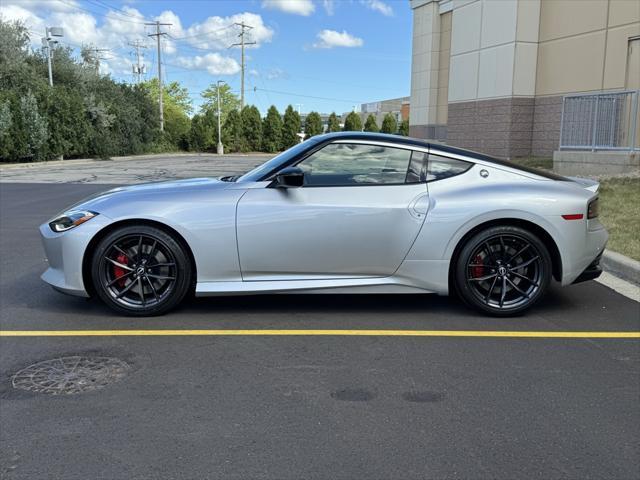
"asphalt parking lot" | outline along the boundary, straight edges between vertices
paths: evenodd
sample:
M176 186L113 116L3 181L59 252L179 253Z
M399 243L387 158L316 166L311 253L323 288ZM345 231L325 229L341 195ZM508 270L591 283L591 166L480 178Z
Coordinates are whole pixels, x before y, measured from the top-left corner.
M46 267L36 226L67 205L106 186L90 184L2 183L0 187L0 326L1 331L101 331L100 336L0 336L0 478L130 479L135 478L341 479L540 478L640 478L640 340L636 338L597 338L598 332L637 333L640 329L640 304L596 282L552 289L543 304L522 318L496 319L476 315L449 299L432 296L319 296L299 295L195 299L167 316L150 319L119 318L97 302L64 296L47 287L38 277ZM14 389L11 378L16 372L39 361L76 356L113 357L129 364L125 377L99 390L73 395L54 396ZM369 330L469 332L469 336L315 335L312 330ZM129 329L191 331L192 335L117 335ZM533 338L479 336L473 332L552 332ZM305 330L296 335L258 335L242 333L247 330L289 331ZM236 335L204 335L193 330L239 330ZM595 338L571 338L572 332L592 332ZM553 332L568 332L569 338L551 338Z

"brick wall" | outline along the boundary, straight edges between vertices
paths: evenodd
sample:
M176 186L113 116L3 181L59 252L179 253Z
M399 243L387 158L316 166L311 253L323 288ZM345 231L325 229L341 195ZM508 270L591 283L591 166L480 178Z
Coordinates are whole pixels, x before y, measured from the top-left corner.
M532 151L532 156L544 156L549 157L553 156L553 151L558 150L559 144L563 96L546 96L544 97L536 97L533 122Z
M530 155L531 151L534 110L534 98L506 98L505 99L485 100L455 103L450 103L448 107L447 143L457 146L504 158L510 158Z

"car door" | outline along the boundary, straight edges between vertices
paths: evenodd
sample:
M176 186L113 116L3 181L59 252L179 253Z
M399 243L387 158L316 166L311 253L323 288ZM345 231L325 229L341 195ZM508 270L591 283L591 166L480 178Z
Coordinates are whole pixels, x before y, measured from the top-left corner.
M297 163L304 173L304 185L297 188L274 188L273 184L265 188L249 189L239 201L237 211L237 235L241 272L244 280L300 280L387 276L393 274L406 256L424 221L428 202L425 172L426 154L412 151L410 147L398 147L372 142L345 141L330 143Z

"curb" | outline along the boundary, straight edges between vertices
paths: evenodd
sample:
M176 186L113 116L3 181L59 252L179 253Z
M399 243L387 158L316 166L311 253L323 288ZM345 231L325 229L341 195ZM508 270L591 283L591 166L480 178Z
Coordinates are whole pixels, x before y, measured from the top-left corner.
M605 250L602 257L601 262L604 270L616 276L632 283L636 285L640 285L640 262L615 252L609 250Z

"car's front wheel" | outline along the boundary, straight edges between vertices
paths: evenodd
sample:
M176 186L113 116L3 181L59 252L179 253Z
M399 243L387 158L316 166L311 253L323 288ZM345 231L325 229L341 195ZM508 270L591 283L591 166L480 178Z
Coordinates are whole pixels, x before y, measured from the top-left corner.
M126 226L112 231L99 242L94 252L92 260L92 280L97 294L109 307L121 314L137 316L149 316L163 314L180 303L188 292L192 282L192 270L191 263L184 247L168 233L152 226Z
M549 284L552 273L551 257L544 243L534 234L524 229L513 226L495 226L482 231L469 238L458 255L455 270L455 285L458 292L466 303L484 312L498 316L506 316L518 314L532 307L544 294Z

